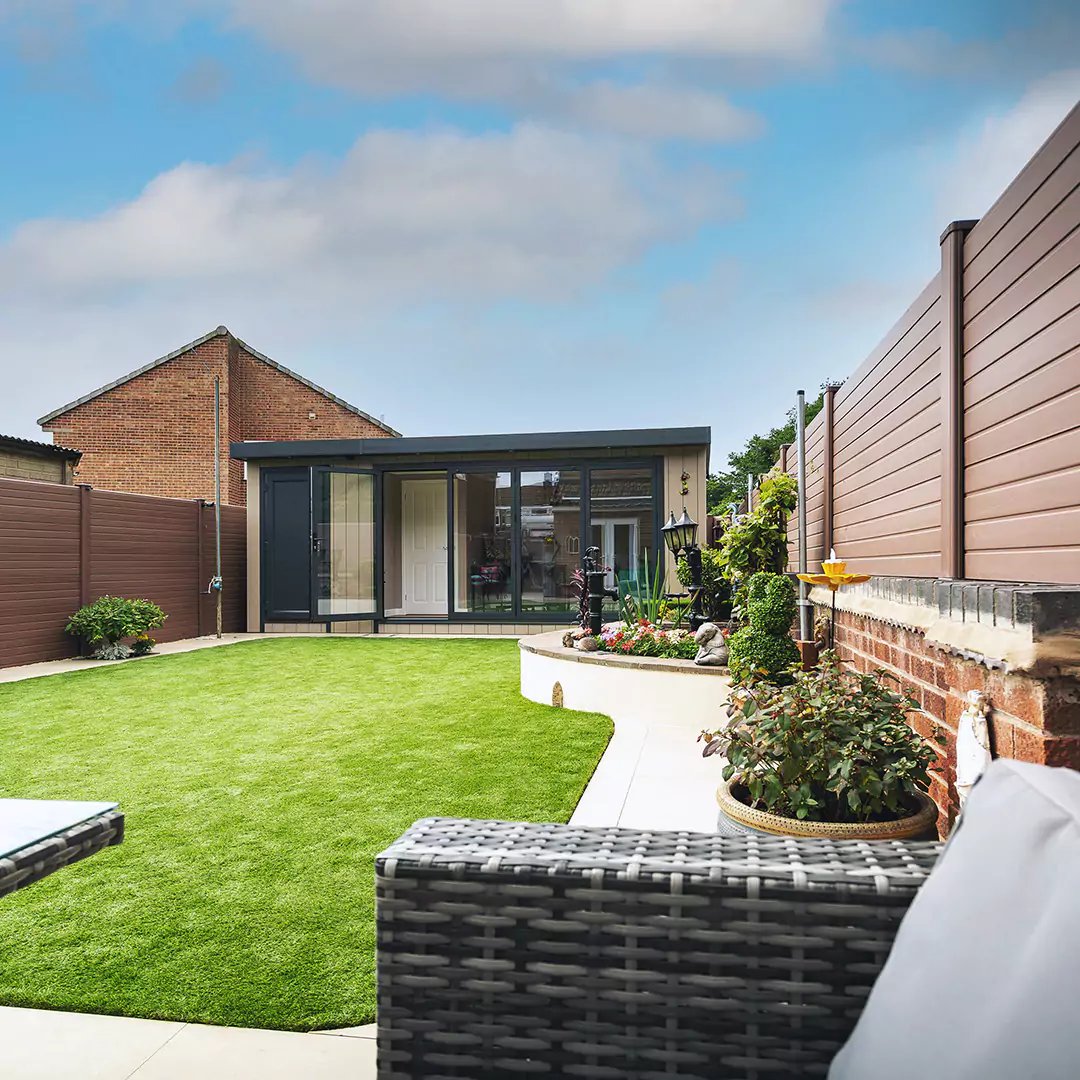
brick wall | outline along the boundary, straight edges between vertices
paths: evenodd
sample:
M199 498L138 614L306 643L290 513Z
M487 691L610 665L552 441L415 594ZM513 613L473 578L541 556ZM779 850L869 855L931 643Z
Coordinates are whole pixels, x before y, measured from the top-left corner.
M74 408L42 426L53 434L53 442L83 451L76 481L113 490L182 498L213 498L213 376L220 376L221 400L222 499L225 504L244 505L246 497L242 463L228 459L229 442L250 439L360 438L390 435L384 428L253 355L227 331L213 335L192 348Z
M841 657L862 672L882 668L896 676L899 688L920 703L921 709L909 718L914 729L929 740L939 758L932 772L931 794L939 808L939 830L944 837L954 820L958 809L955 788L955 747L958 722L968 690L983 690L990 705L991 746L994 756L1045 764L1080 768L1080 685L1075 678L1059 677L1040 678L1021 673L1009 674L974 661L960 658L928 643L923 632L884 622L867 615L837 611L837 648ZM937 743L936 736L944 735L944 746Z

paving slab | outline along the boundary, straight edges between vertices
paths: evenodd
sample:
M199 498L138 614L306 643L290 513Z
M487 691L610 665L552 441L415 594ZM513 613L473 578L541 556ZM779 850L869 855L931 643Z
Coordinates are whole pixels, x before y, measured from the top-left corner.
M181 1023L35 1009L0 1007L0 1075L7 1080L126 1080L185 1026Z
M188 1024L124 1080L301 1080L373 1080L376 1076L376 1042L369 1038L329 1037L322 1034L309 1034Z

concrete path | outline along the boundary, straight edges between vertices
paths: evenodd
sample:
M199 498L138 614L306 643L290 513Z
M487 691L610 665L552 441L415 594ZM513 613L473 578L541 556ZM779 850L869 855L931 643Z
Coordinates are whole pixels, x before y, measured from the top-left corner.
M604 826L617 825L635 829L715 832L718 809L714 796L720 781L721 762L715 758L703 759L697 737L704 723L717 727L726 719L723 707L731 681L717 678L724 696L718 697L715 717L703 720L701 716L641 715L630 700L617 704L610 710L616 731L571 819L571 824Z
M25 665L0 668L0 683L18 682L27 679L90 669L103 666L115 666L139 661L144 658L132 658L121 662L109 660L97 660L86 658L68 658ZM267 635L241 633L223 634L221 639L211 636L198 637L158 644L151 656L178 654L211 647L227 645L246 640L256 640Z
M0 1075L7 1080L241 1080L372 1080L376 1075L375 1026L307 1034L213 1026L20 1008L0 1008Z

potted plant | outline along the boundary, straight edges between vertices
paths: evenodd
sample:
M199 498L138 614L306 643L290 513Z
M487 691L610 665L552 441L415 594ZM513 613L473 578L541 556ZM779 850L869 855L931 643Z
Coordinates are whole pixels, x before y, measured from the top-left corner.
M919 705L886 686L887 672L861 673L843 668L834 652L825 652L816 668L794 673L787 686L765 681L738 683L732 692L728 725L718 732L702 731L705 757L721 753L727 758L717 796L721 811L719 830L728 835L755 833L859 839L887 839L920 836L932 830L938 810L927 794L933 750L908 724L905 715Z

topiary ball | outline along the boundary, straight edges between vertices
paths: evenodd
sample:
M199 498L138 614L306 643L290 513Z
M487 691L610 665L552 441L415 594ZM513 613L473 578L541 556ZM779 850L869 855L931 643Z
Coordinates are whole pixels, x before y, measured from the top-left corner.
M763 678L773 682L782 681L785 672L800 661L799 652L793 641L785 635L774 634L750 625L737 631L729 637L728 644L729 651L728 666L735 681L755 680Z
M791 581L786 575L764 572L752 575L748 584L747 615L751 627L775 635L786 635L790 632L797 609L795 590Z

